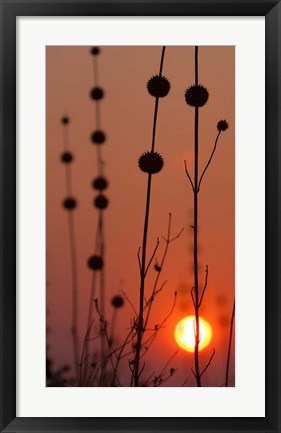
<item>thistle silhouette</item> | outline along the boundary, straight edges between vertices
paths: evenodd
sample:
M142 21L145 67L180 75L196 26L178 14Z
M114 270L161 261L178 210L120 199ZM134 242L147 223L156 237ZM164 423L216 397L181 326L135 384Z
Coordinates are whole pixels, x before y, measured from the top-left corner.
M205 269L205 282L203 288L200 293L199 282L198 257L198 196L203 179L216 151L217 145L221 132L227 130L229 124L224 120L220 120L217 124L218 133L215 142L211 155L200 177L198 168L199 162L199 113L201 108L205 106L209 98L209 92L203 85L198 83L198 45L195 48L195 83L186 90L185 95L185 100L188 105L194 108L194 178L192 179L188 171L186 161L185 162L185 171L191 186L193 193L193 225L191 226L193 231L193 265L194 285L191 290L191 295L194 307L195 315L195 335L194 358L194 363L195 371L192 369L198 387L201 387L201 377L209 366L215 353L214 349L207 364L202 371L200 370L199 355L200 332L199 319L200 308L207 288L209 271L207 265Z
M155 151L155 141L159 98L167 95L170 89L170 85L168 81L165 77L162 77L162 72L165 53L165 45L162 49L162 53L160 63L159 75L152 77L148 82L147 87L148 91L155 99L155 104L153 126L151 151L143 154L139 159L139 168L146 173L148 177L147 184L147 188L146 205L144 223L142 247L141 253L140 272L140 285L139 310L136 327L137 340L136 343L135 358L133 364L133 369L132 373L133 383L135 387L139 387L140 367L140 356L142 344L142 340L144 331L144 320L143 316L144 304L145 282L147 271L146 254L149 218L151 194L152 175L161 171L163 164L163 157Z
M71 168L73 160L73 155L69 149L69 129L70 120L68 116L62 117L61 122L63 129L63 151L60 160L65 166L65 174L66 192L67 196L63 201L62 205L67 212L68 216L68 227L70 248L71 264L72 299L72 321L71 330L73 351L74 363L76 374L76 380L78 380L79 374L79 349L78 326L78 280L77 257L77 253L75 231L74 217L73 212L77 206L77 201L72 195L72 172Z
M94 309L100 316L100 340L101 344L100 351L100 358L102 363L105 358L106 351L105 330L104 331L105 322L104 318L105 314L105 237L104 212L110 203L104 192L108 187L108 182L104 174L104 162L102 152L102 148L106 140L106 134L101 128L101 102L105 95L104 89L99 84L99 79L98 58L102 52L99 47L94 47L90 50L93 60L93 76L94 86L90 91L90 97L94 103L94 109L95 129L91 135L91 141L95 147L96 151L96 167L97 175L92 182L92 188L98 193L93 200L93 207L97 209L98 215L95 244L94 249L94 254L88 258L87 264L92 273L92 278L89 305L86 335L81 360L81 365L84 366L83 376L81 372L81 383L87 384L88 380L89 357L91 365L91 359L89 351L89 338L93 322ZM103 380L103 371L102 369L100 379L101 385ZM98 285L99 282L99 292L96 293ZM99 301L97 304L96 295Z

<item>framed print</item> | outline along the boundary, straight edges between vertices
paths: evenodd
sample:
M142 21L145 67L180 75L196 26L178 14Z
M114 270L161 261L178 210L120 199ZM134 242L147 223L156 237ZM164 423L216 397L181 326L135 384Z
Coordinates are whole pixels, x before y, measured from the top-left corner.
M202 431L280 431L280 324L279 237L280 95L280 2L152 2L17 2L1 1L2 36L1 41L1 199L1 431L8 431Z

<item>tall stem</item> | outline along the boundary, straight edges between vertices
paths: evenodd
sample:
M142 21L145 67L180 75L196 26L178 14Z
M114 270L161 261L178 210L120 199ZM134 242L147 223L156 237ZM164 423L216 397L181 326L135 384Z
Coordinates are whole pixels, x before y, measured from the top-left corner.
M195 107L194 135L194 155L195 153L194 162L194 224L193 222L194 229L194 258L194 283L195 305L195 343L194 352L195 374L197 386L201 387L200 371L199 364L199 342L200 338L199 317L199 297L198 274L198 160L199 156L198 141L199 119L199 107ZM198 85L198 48L196 45L195 50L195 84Z
M138 388L139 380L139 365L141 346L143 331L143 318L144 296L145 280L146 258L146 250L148 229L149 215L150 204L151 186L151 180L152 176L150 173L148 176L146 206L144 225L143 237L142 248L141 273L140 295L139 310L139 315L137 329L137 336L136 353L134 371L134 386Z
M144 326L143 312L144 304L145 281L146 273L146 253L148 230L149 221L150 199L151 194L152 174L149 173L148 176L147 187L146 204L143 235L142 248L141 268L140 283L140 289L139 312L137 326L137 335L136 350L134 362L133 375L134 386L137 387L139 386L139 372L140 356ZM152 140L151 151L154 151L155 146L155 142L157 119L159 99L160 98L156 97L155 104L153 125L152 136ZM162 49L159 72L159 75L162 76L162 72L165 52L165 45Z
M106 285L105 278L106 274L105 269L105 239L104 216L104 210L99 208L98 219L96 229L94 254L100 256L103 261L102 269L95 269L93 270L90 294L87 325L86 336L92 327L94 311L94 302L98 290L99 306L99 310L102 317L104 318L105 314L105 305ZM84 343L82 364L84 364L83 383L87 383L88 370L91 363L90 354L90 340L88 337ZM98 178L104 176L102 145L96 143L96 156L95 160L97 173ZM94 102L94 119L96 132L101 129L101 103L99 99L95 99ZM101 364L106 356L106 339L104 333L104 322L100 321L100 352ZM99 87L99 70L97 57L98 53L93 56L93 83L95 87ZM101 383L103 378L104 368L101 371Z
M229 372L230 358L232 341L233 327L235 312L235 300L233 306L231 321L230 326L229 342L228 347L228 351L226 367L226 373L225 382L225 386L228 387L228 380Z
M72 297L72 320L71 329L73 352L74 363L76 372L76 380L78 380L79 374L79 349L78 326L78 279L76 243L75 230L74 217L72 211L68 211L68 223L69 241L70 249L71 271ZM72 177L71 168L70 164L66 164L65 168L66 190L67 196L70 197L72 196ZM63 131L63 147L65 152L69 151L68 131L68 127L69 126L65 125Z

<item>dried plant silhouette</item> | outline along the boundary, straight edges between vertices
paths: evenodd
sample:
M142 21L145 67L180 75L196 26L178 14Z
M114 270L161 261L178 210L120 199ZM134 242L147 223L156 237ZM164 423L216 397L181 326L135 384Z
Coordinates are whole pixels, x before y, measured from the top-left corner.
M229 379L229 373L230 359L232 340L233 330L235 311L235 302L234 300L232 314L231 318L230 327L229 340L227 358L226 367L225 386L226 387L228 387Z
M146 257L147 242L149 219L150 205L151 195L152 175L158 173L162 170L164 162L162 157L159 153L155 152L155 144L159 98L165 97L169 93L170 87L170 83L162 74L165 52L165 47L163 47L160 63L159 74L151 78L148 82L147 89L151 96L155 98L154 118L153 122L152 139L151 150L144 153L139 159L139 167L143 172L147 173L147 189L145 215L144 221L143 238L141 251L140 270L140 287L139 310L137 325L137 336L136 349L133 367L133 376L134 386L138 387L141 372L140 369L140 357L144 327L143 311L144 309L145 283L145 279L149 268L154 257L159 244L159 240L157 244L150 260L147 264Z
M69 129L70 120L68 116L62 117L61 122L63 129L63 152L61 156L61 161L65 166L66 197L63 202L63 206L68 215L68 225L69 239L71 262L71 272L72 294L72 321L71 330L73 345L73 351L74 363L76 371L76 381L79 374L79 349L78 326L78 279L77 256L74 217L73 212L77 206L77 202L72 193L72 175L71 166L74 158L69 148Z
M74 121L67 116L63 116L60 121L63 134L63 150L59 159L65 170L65 196L62 205L67 214L67 227L68 243L65 252L70 255L71 305L71 340L73 361L66 360L57 366L52 360L48 341L46 361L46 386L115 387L148 387L175 386L192 386L194 376L197 387L208 386L202 383L202 377L209 368L213 369L215 351L201 359L200 344L202 334L199 321L202 306L209 283L209 264L205 266L204 278L202 278L199 261L199 226L201 215L199 197L206 184L207 174L211 166L223 132L229 128L228 122L222 119L215 123L216 136L206 163L200 165L201 149L205 160L206 154L200 139L200 130L205 127L200 115L209 101L209 91L199 80L199 48L194 46L194 64L188 66L194 70L194 82L184 92L184 104L194 111L193 125L189 120L188 127L193 133L192 168L184 159L184 172L181 165L178 170L187 181L193 198L186 200L185 191L177 199L183 203L180 213L172 207L164 212L160 209L156 189L164 183L166 168L171 170L172 154L164 158L156 146L156 138L162 142L166 121L159 114L159 107L162 102L167 114L174 109L169 100L173 92L170 81L163 75L164 61L166 66L167 48L159 46L159 69L143 86L154 106L151 131L151 145L141 153L136 163L130 156L120 154L119 143L113 138L106 160L114 153L113 165L119 165L118 156L134 167L140 178L146 180L144 206L134 185L130 185L130 178L126 175L128 202L138 200L141 224L136 232L141 241L131 242L127 224L136 225L136 220L123 205L123 215L119 222L122 226L122 236L118 237L118 255L108 264L107 258L113 248L111 237L116 220L108 219L105 226L105 213L109 207L108 190L109 184L104 154L104 147L111 132L107 116L109 112L103 102L106 95L106 102L113 87L102 87L101 82L110 83L103 78L109 74L100 76L100 64L103 52L100 47L92 47L89 53L93 63L93 83L89 95L93 108L93 130L90 135L89 158L94 176L89 183L94 193L92 205L95 210L87 221L87 233L93 233L88 253L78 256L76 233L81 232L78 218L74 219L76 208L82 209L83 193L76 198L73 193L73 163L79 160L79 155L73 154L70 147L69 130ZM151 362L153 349L161 338L161 333L183 313L189 314L189 304L194 312L194 352L190 358L183 358L185 352L174 344L167 347L164 356L158 359L157 367ZM182 274L186 276L186 268L183 272L177 265L178 245L184 243L184 235L188 230L192 235L192 259L189 267L192 278L192 290L182 291L176 281ZM230 386L233 368L232 348L235 308L234 303L229 327L228 344L224 343L223 350L226 355L225 372L222 373L225 387ZM79 282L78 273L80 260L90 274L90 289ZM114 202L115 181L111 182L110 210L120 205ZM180 311L177 300L180 289L182 298L191 300ZM192 223L186 227L186 213L188 208L192 207ZM178 150L175 138L174 151L181 164L185 157ZM137 100L132 108L141 119L142 109ZM123 252L130 242L135 249L130 257ZM79 301L87 296L83 313L79 315ZM187 362L191 368L190 377L185 375ZM134 276L126 286L127 273ZM170 187L176 191L177 184L170 181ZM171 244L173 244L171 258L167 261ZM204 301L205 312L212 308ZM169 127L174 129L173 138L178 134L173 124ZM160 226L155 226L155 213ZM123 88L122 102L127 95ZM104 123L108 125L109 131L102 128ZM110 179L112 179L112 165L110 165ZM79 333L83 323L84 333Z
M185 101L189 106L194 108L194 175L193 180L188 172L186 160L185 163L185 171L193 192L193 224L191 227L193 231L193 261L194 285L191 290L191 295L194 307L195 315L195 322L194 331L195 335L194 362L195 371L192 367L192 372L196 380L197 387L201 387L201 378L209 366L215 354L215 349L203 370L200 370L199 356L200 330L199 318L200 316L200 309L207 287L209 270L207 264L205 271L205 281L203 289L200 290L199 285L198 254L198 197L203 179L210 165L216 150L218 141L221 133L228 129L228 123L224 120L220 120L217 124L218 131L214 146L210 157L201 175L200 176L198 167L199 161L199 117L200 109L205 106L209 98L209 92L203 85L199 84L198 79L199 72L198 71L198 46L195 47L195 84L189 87L185 93Z
M98 59L101 55L101 51L99 47L93 47L90 51L93 61L93 87L90 92L90 97L93 101L94 105L94 117L95 129L91 135L91 141L96 150L95 161L97 175L92 181L92 188L98 193L93 200L93 206L97 209L98 215L94 250L94 254L88 258L87 264L92 273L92 278L90 294L87 325L80 365L80 385L87 383L88 370L89 364L92 365L93 361L93 354L89 353L91 338L91 332L94 320L93 316L97 305L96 296L98 299L99 314L101 315L99 337L100 343L100 358L102 362L105 357L106 353L105 328L104 330L105 323L103 319L105 315L105 304L106 300L105 287L105 271L106 267L105 252L105 229L104 212L108 207L109 201L105 193L108 187L108 181L105 175L105 164L102 149L107 138L105 133L101 127L101 102L105 96L105 92L99 83L99 74ZM103 369L101 372L101 383L103 380ZM95 352L94 357L98 354Z

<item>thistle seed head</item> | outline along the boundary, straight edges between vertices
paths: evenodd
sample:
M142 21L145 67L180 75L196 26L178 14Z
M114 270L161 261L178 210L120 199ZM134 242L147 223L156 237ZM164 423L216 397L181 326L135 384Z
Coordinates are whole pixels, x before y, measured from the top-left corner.
M220 120L217 124L217 130L220 132L225 131L227 130L229 126L227 121L225 120Z
M101 270L103 267L103 259L102 257L97 255L92 255L94 256L89 257L88 262L88 267L93 270Z
M155 97L166 97L169 92L170 88L170 84L167 78L163 76L157 75L156 75L149 79L149 80L147 84L147 89L150 94L151 95Z
M144 153L143 153L139 159L138 162L139 168L144 172L151 174L155 174L161 171L163 167L164 164L162 156L158 153L153 151L148 152L148 151Z
M107 208L109 203L107 197L102 194L99 194L94 200L94 206L99 209L102 210Z
M93 100L101 100L104 96L104 92L102 88L98 87L95 87L91 90L90 95Z
M205 105L207 103L209 96L208 90L203 86L200 84L198 85L193 85L188 88L185 93L185 100L187 104L193 107L201 107Z

